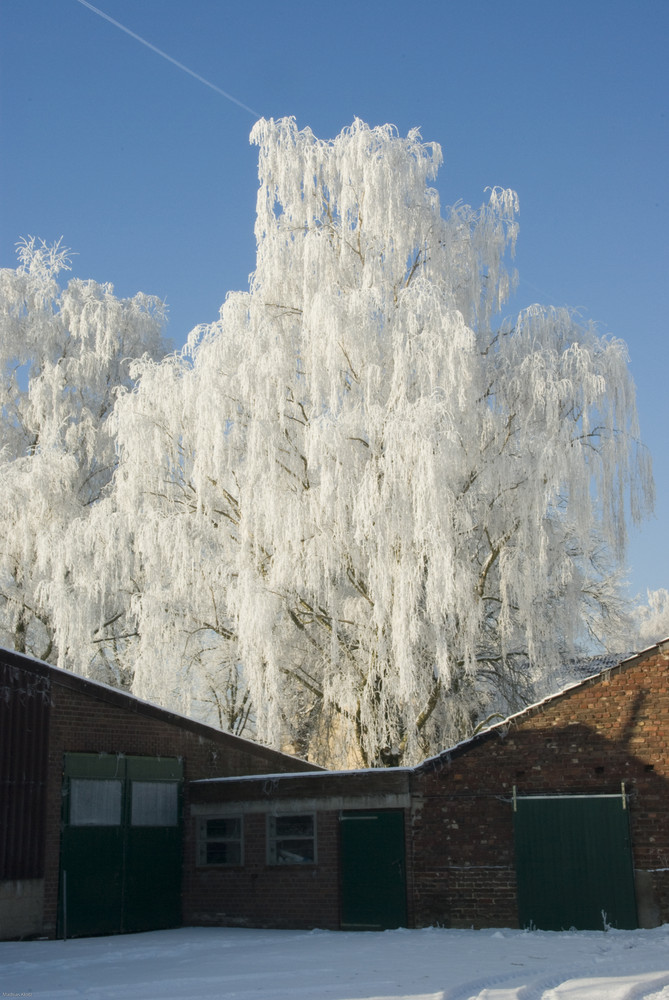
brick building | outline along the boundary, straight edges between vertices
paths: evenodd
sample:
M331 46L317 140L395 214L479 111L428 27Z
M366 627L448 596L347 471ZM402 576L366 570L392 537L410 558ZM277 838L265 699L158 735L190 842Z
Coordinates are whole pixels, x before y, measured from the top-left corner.
M537 926L549 929L653 926L669 919L669 640L639 654L542 702L414 768L222 779L192 784L184 910L187 922L275 927L378 928L397 926Z
M534 925L557 929L564 926L654 926L669 919L669 640L651 648L524 711L471 740L420 765L412 776L412 839L416 914L421 925L436 922L449 926Z
M188 815L190 781L212 776L310 770L315 766L150 705L124 693L12 652L0 649L0 938L115 932L180 925L181 915L183 815Z
M303 928L356 929L412 925L412 914L407 911L406 845L410 836L410 769L383 769L218 779L193 783L191 787L191 815L187 849L184 912L187 923Z
M270 927L372 929L399 926L535 926L549 929L654 926L669 919L669 639L563 691L415 767L331 772L163 711L124 694L12 653L0 653L0 773L3 798L0 831L0 936L104 933L184 924ZM114 925L100 924L100 898ZM116 867L106 862L114 853L122 859Z

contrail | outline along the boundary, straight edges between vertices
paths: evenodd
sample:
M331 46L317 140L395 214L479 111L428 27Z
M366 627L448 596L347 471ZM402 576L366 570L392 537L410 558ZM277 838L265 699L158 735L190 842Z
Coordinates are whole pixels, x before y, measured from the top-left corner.
M262 117L259 113L184 65L104 12L85 0L76 0L81 4L99 16L112 24L145 46L197 80L230 101L251 114L256 118Z

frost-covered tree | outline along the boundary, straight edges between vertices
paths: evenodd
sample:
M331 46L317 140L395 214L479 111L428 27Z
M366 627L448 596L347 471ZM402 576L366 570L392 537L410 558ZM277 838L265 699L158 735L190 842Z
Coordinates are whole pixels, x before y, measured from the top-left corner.
M161 336L163 305L154 298L140 294L126 301L114 298L112 286L72 279L63 290L56 281L60 271L69 269L68 252L59 244L49 246L32 238L19 245L19 268L0 270L0 643L48 659L56 660L63 622L70 620L75 610L66 557L67 538L75 535L110 485L117 460L114 440L107 427L118 389L131 387L130 359L145 354L157 359L166 351ZM89 671L98 649L93 631L77 655L61 648L63 662ZM117 663L109 676L121 683L126 667ZM110 594L108 608L114 614L115 602Z
M504 262L516 241L516 195L496 188L480 211L461 205L442 213L432 182L442 159L438 145L423 143L417 130L402 139L392 127L370 128L359 120L329 143L287 120L258 122L251 136L260 151L256 232L257 264L248 292L228 295L218 322L194 331L182 356L135 364L136 387L120 396L113 420L120 460L112 497L98 505L71 549L73 578L90 621L104 622L109 594L126 594L125 620L131 624L136 693L202 714L208 700L225 723L240 727L250 712L258 737L328 761L372 764L414 761L533 696L551 669L581 642L606 641L621 619L615 571L625 548L625 517L643 515L652 495L650 471L638 440L634 396L624 344L578 323L567 310L532 306L507 323L500 316L512 282Z
M647 591L647 604L637 608L636 622L638 630L638 640L640 648L667 639L669 635L669 592L664 587L653 591Z

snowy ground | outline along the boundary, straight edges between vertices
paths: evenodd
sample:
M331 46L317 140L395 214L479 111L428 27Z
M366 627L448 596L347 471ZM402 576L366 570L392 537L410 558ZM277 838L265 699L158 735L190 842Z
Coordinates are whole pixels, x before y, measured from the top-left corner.
M116 937L0 944L0 997L24 996L55 1000L295 1000L533 1000L669 1000L669 925L654 930L622 932L524 932L511 930L465 931L435 929L390 931L383 933L346 933L190 928Z

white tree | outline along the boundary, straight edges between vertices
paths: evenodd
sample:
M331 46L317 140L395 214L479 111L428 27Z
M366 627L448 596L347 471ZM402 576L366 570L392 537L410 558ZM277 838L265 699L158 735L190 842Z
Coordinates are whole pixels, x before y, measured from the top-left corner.
M403 139L389 126L371 129L359 120L329 143L287 120L258 122L251 136L260 149L256 268L248 293L229 294L217 323L194 331L182 356L134 366L137 387L118 400L114 421L120 457L112 498L98 505L77 545L100 556L82 572L81 553L71 561L82 603L91 602L90 620L103 621L109 592L125 593L132 622L135 691L202 714L211 699L229 725L251 710L257 736L333 762L409 763L467 733L491 713L518 707L578 642L607 641L607 631L620 623L620 595L613 575L624 550L626 511L638 518L652 501L650 469L640 445L625 345L578 324L567 310L531 306L508 324L499 319L512 282L503 263L516 238L516 195L495 188L479 212L462 205L443 213L431 184L442 158L437 144L424 144L416 130Z
M653 643L663 641L669 637L669 592L664 587L653 591L647 591L647 604L643 606L639 605L637 609L636 621L638 630L638 640L640 649Z
M65 623L75 614L65 558L66 536L76 534L110 485L116 464L115 444L107 426L118 389L131 387L130 359L145 354L157 359L167 350L161 336L163 306L157 299L141 294L125 301L114 298L112 286L72 279L62 291L57 282L59 271L69 269L68 252L59 244L49 246L32 238L19 244L19 268L0 270L0 409L2 433L0 455L0 642L21 651L55 661ZM89 672L98 647L89 633L84 649L75 655L65 647L60 650L62 662ZM125 668L117 662L110 675L106 667L102 674L123 683Z

